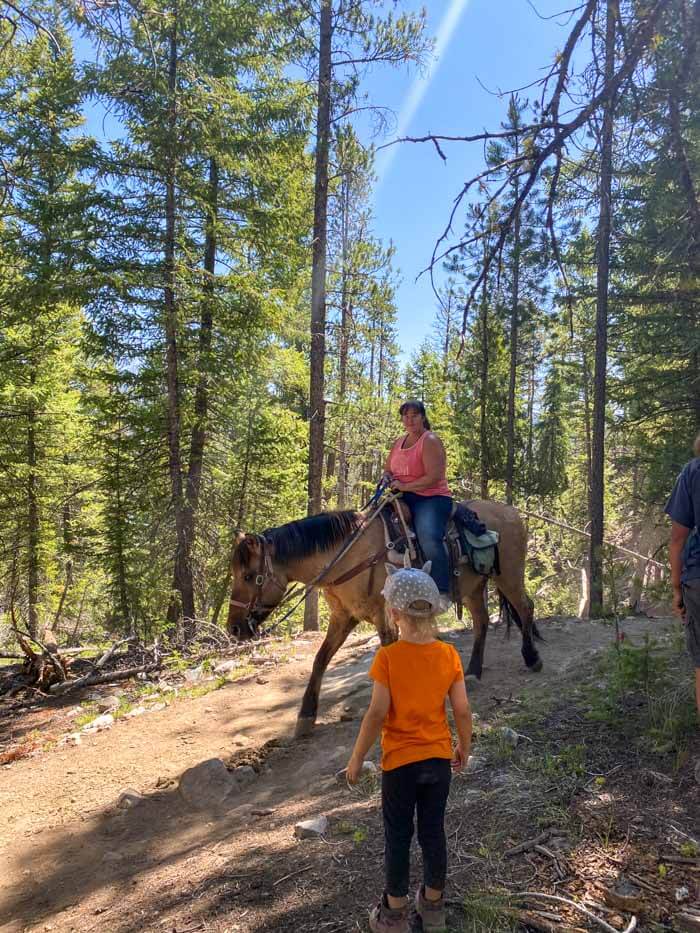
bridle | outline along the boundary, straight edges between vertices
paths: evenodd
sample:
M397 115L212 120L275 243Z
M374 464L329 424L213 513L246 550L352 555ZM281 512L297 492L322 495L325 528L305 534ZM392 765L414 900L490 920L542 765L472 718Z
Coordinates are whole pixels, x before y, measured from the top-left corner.
M329 572L346 554L380 514L384 505L399 497L402 493L390 493L379 503L387 489L387 484L382 482L378 486L374 494L362 509L369 512L341 548L313 579L305 584L299 583L287 592L287 583L283 583L275 574L268 549L269 541L262 535L247 535L256 540L260 549L260 561L255 580L256 591L253 596L247 603L231 599L228 604L246 610L245 622L252 637L259 637L262 621L256 620L253 614L257 612L263 612L267 614L297 598L301 589L301 596L265 634L269 635L297 609L306 599L313 588L326 578ZM369 558L357 564L327 585L338 585L350 579L366 569L373 570L374 566L392 545L387 544ZM273 583L282 593L282 598L273 605L265 604L262 600L263 589L268 582Z
M273 568L270 554L268 548L268 542L263 535L249 536L254 537L260 546L260 558L258 571L255 577L255 591L250 600L246 603L237 600L231 599L229 604L246 610L245 622L251 635L255 636L261 623L254 618L254 613L259 612L269 613L277 607L279 603L269 605L264 603L262 597L263 591L267 583L272 583L284 594L287 589L287 584L282 582L276 575Z

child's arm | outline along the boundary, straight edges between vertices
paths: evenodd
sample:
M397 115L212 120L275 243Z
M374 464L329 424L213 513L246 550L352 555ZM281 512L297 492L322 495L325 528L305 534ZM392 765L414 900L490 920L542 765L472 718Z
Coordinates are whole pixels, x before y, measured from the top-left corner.
M458 737L458 743L456 747L452 764L455 771L461 771L467 762L469 757L472 737L472 716L464 681L461 677L452 684L448 693L454 716L455 725Z
M385 718L389 711L391 699L390 690L384 685L375 680L370 705L363 719L358 736L346 769L347 779L350 784L356 783L359 778L365 756L379 736Z

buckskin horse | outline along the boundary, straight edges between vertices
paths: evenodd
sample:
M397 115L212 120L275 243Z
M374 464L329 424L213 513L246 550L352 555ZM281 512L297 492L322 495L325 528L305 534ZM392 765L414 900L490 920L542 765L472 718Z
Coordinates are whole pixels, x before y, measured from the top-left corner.
M331 612L326 636L316 655L297 721L296 737L311 733L315 724L322 678L330 661L359 621L368 621L375 625L383 646L394 641L398 635L386 616L381 591L385 581L386 545L381 521L373 521L361 530L368 517L357 511L338 511L315 515L255 534L238 534L232 557L233 582L227 625L229 633L242 640L253 637L262 623L281 601L290 582L309 584L317 578L354 534L359 537L318 583ZM533 605L523 585L528 533L518 512L513 507L487 499L467 504L489 528L499 532L500 574L494 579L507 615L518 624L522 633L522 655L529 670L538 671L543 667L532 638L538 635L533 619ZM475 639L466 675L481 678L488 620L485 598L486 579L462 564L459 580L460 599L472 616Z

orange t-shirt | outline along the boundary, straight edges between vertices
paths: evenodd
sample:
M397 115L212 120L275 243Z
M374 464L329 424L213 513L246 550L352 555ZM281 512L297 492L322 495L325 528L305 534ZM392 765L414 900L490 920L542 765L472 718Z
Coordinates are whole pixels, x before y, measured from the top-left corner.
M389 771L406 764L431 758L452 759L452 742L445 709L445 702L452 684L464 675L459 655L453 646L437 640L423 644L400 640L378 650L369 671L369 677L390 689L391 703L382 732L382 770Z

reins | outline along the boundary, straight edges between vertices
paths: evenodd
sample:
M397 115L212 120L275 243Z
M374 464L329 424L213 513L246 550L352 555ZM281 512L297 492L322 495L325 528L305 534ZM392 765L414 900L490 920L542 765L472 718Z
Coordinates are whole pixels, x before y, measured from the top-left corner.
M400 492L382 496L387 487L381 483L377 490L370 500L369 504L373 509L369 516L364 519L337 553L308 584L304 585L304 590L297 602L278 620L271 626L264 631L264 637L268 636L290 617L293 613L307 598L312 589L319 584L332 569L348 552L367 530L372 522L379 516L383 507L401 496ZM373 555L370 563L365 566L361 563L334 581L331 585L343 583L363 570L374 566L386 549L386 547L377 555ZM275 608L279 608L299 593L298 585L288 592ZM256 634L263 638L263 633L259 628Z

